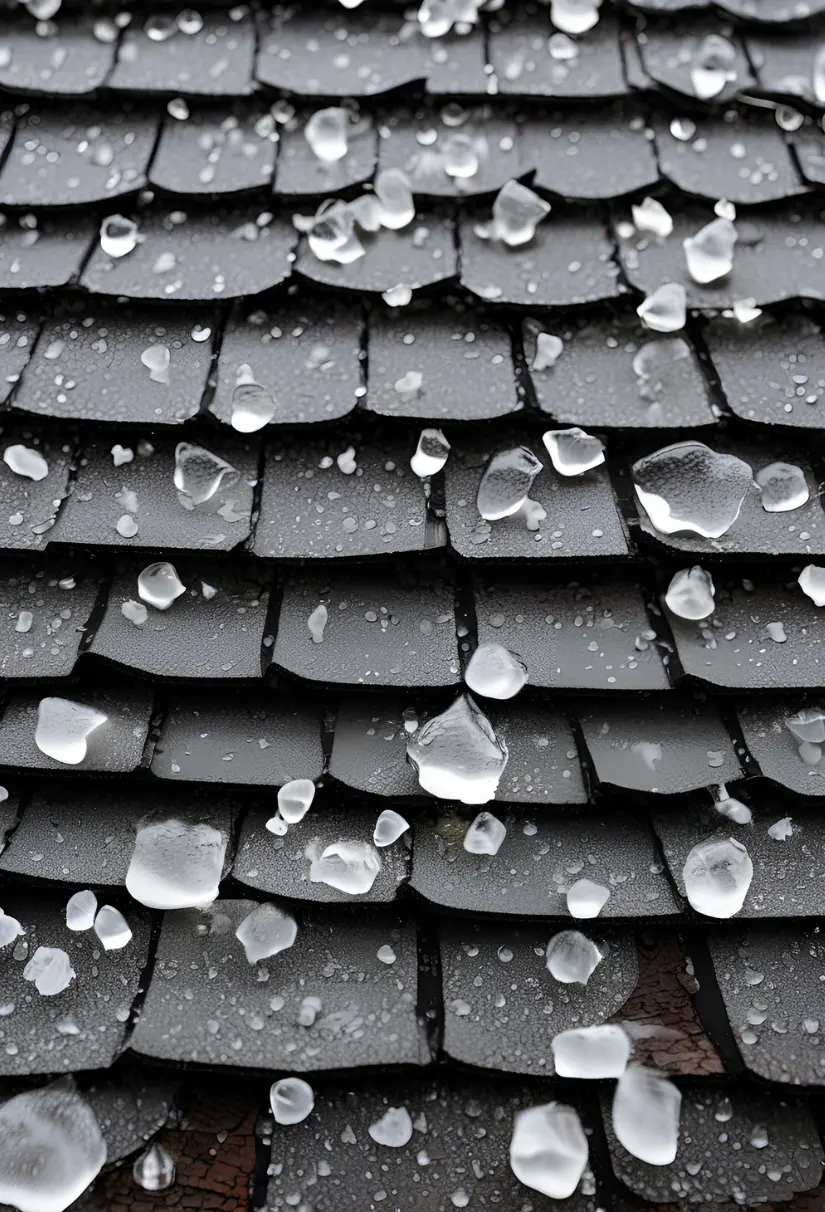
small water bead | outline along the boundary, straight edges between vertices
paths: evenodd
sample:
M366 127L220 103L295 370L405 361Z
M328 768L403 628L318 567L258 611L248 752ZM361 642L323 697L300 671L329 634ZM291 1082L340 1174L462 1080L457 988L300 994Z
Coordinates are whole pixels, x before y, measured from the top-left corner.
M753 865L745 847L734 838L718 840L711 839L698 843L688 854L682 874L689 903L698 913L718 919L730 918L742 909L753 877Z
M577 426L566 429L546 431L543 435L543 442L556 472L564 477L573 477L582 475L605 462L604 446L600 439L590 435Z
M375 845L380 848L384 848L395 843L410 827L409 822L395 810L386 809L381 812L374 829L373 840Z
M287 1077L275 1082L270 1089L270 1105L275 1122L280 1125L289 1126L302 1122L310 1115L314 1107L314 1093L311 1086L299 1077Z
M632 205L631 210L634 225L639 232L653 235L661 239L667 238L673 232L673 222L672 217L660 201L646 196L639 205Z
M485 811L478 814L468 828L463 841L463 847L468 853L495 856L506 838L506 827L497 817Z
M685 238L683 245L688 271L692 279L697 283L703 285L712 283L729 274L733 268L734 252L738 234L734 224L727 218L717 218L701 228L694 236Z
M498 194L493 204L493 216L492 223L486 234L510 247L518 247L530 242L534 237L538 225L550 212L550 205L531 190L512 178L507 181Z
M315 795L315 785L311 780L303 778L289 781L278 790L277 799L280 813L284 820L290 825L299 823L310 809Z
M690 71L692 87L697 98L706 101L718 96L729 82L733 82L737 79L735 47L728 39L718 34L710 34L702 39L694 53Z
M167 562L157 562L149 565L140 572L137 579L138 594L141 600L161 612L168 610L178 598L186 592L174 566Z
M119 259L126 256L134 250L139 242L139 233L137 224L132 220L120 215L107 216L102 222L100 229L100 245L103 252L114 259Z
M448 459L451 447L441 430L433 428L425 428L421 432L416 450L410 461L410 466L414 474L420 478L424 479L442 471Z
M569 889L566 895L567 908L572 917L581 920L596 918L610 897L610 890L604 886L585 878L576 881Z
M502 645L494 642L488 642L478 646L470 658L465 674L465 682L469 689L480 696L500 700L508 700L518 694L528 680L527 667L520 658Z
M629 1036L620 1026L613 1024L603 1024L594 1026L570 1029L557 1034L551 1042L556 1076L591 1080L617 1078L625 1071L631 1055L631 1042Z
M546 961L548 970L556 981L563 984L581 984L586 986L591 976L605 956L598 946L580 931L568 930L557 933L549 942L546 951Z
M66 925L69 930L75 932L82 932L91 929L94 925L98 905L97 898L91 890L84 890L74 893L69 899L66 906Z
M66 765L80 765L87 755L87 742L92 733L106 723L108 718L105 714L89 706L58 697L48 697L41 700L38 707L38 717L35 734L35 743L40 751L54 760Z
M673 615L686 620L701 620L710 616L715 608L715 587L711 576L702 566L697 565L690 568L677 571L671 580L665 595L665 603Z
M761 469L756 473L755 481L761 492L761 501L763 509L768 513L788 512L800 508L809 500L810 492L805 475L800 467L778 460Z
M631 1155L648 1164L656 1166L670 1165L675 1159L678 1147L682 1094L673 1083L659 1074L636 1064L629 1064L619 1079L616 1087L612 1108L612 1125L618 1140Z
M513 1132L510 1145L510 1166L516 1178L527 1187L556 1200L568 1199L577 1189L584 1173L589 1155L588 1142L577 1111L568 1105L553 1102L520 1111L515 1114Z
M349 116L348 111L341 107L328 107L313 113L305 124L304 135L311 150L320 161L327 164L334 164L346 157L348 150Z
M221 486L229 487L238 481L239 473L229 463L200 446L186 442L181 442L176 446L175 455L174 485L179 492L191 500L193 505L200 505L210 500Z
M46 478L49 472L49 467L47 461L39 451L20 444L15 444L6 448L3 455L4 462L14 474L38 482Z
M637 313L648 329L663 333L671 333L683 329L686 319L686 292L684 286L679 283L665 283L647 296L637 308Z
M23 972L24 980L33 982L40 996L56 996L67 989L76 976L68 954L61 948L39 946L25 966Z
M698 441L685 441L668 446L634 463L632 473L636 494L652 525L659 533L667 535L685 531L698 534L704 538L719 538L729 530L738 517L745 498L753 483L753 474L748 464L733 455L718 453Z
M415 768L422 789L440 798L457 800L467 804L484 804L494 797L508 760L509 754L506 743L497 737L489 720L469 695L462 695L445 711L429 720L413 734L407 745L407 756Z
M480 516L486 521L497 521L516 513L522 506L527 498L534 480L544 467L529 448L520 446L494 455L489 462L482 476L477 493L477 506Z
M309 881L316 883L322 883L350 895L364 895L371 890L382 867L382 862L374 846L365 842L346 842L342 841L327 846L318 858L311 862Z
M307 620L307 627L315 644L319 644L323 642L325 631L329 619L328 609L324 603L319 603L319 605L312 611Z
M292 916L270 903L263 903L251 911L236 928L235 935L242 945L249 964L255 964L292 947L297 936L297 924Z
M227 839L221 831L205 823L192 823L173 818L163 821L146 823L138 826L134 849L125 880L126 888L134 899L149 908L170 910L208 905L217 898L226 853Z
M369 1135L377 1144L393 1148L400 1148L406 1146L412 1138L413 1124L408 1110L404 1107L398 1108L390 1107L383 1116L368 1127Z
M538 372L550 369L555 366L563 352L564 347L563 342L557 335L539 331L536 335L536 350L531 366L531 370Z
M798 584L807 597L818 607L825 606L825 567L810 564L804 567L798 578Z
M141 1189L153 1192L168 1190L174 1183L176 1176L176 1165L173 1157L160 1142L155 1142L135 1160L132 1171L134 1182Z

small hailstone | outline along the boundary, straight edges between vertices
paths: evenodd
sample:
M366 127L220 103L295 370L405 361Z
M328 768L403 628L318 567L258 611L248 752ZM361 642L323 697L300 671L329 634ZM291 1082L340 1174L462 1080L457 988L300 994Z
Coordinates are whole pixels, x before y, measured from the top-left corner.
M665 333L675 332L683 328L686 320L686 292L684 286L679 283L665 283L646 297L636 310L646 327L654 331Z
M715 588L711 575L697 564L691 568L677 571L672 578L665 595L665 602L668 608L676 617L688 620L701 620L710 616L715 608Z
M97 910L97 898L91 890L83 890L75 893L69 898L66 907L66 925L69 930L75 932L85 932L93 927Z
M272 1085L270 1092L270 1105L276 1124L288 1126L299 1123L306 1119L314 1108L314 1093L310 1085L299 1077L288 1077L279 1080Z
M790 838L793 834L792 818L788 817L784 817L777 821L769 827L767 831L772 840L783 842Z
M320 603L312 612L308 618L307 625L312 637L314 643L319 644L323 642L325 629L328 621L328 610L325 604Z
M130 599L122 603L121 608L121 612L124 617L138 627L144 626L148 619L148 611L146 606L142 603Z
M410 828L409 822L395 810L386 809L381 812L374 829L373 838L376 847L383 848L393 844Z
M568 911L572 917L582 920L597 917L608 900L610 895L609 888L585 878L576 881L567 892L566 899Z
M564 348L563 341L556 335L540 331L536 336L536 351L531 366L531 370L540 372L552 368L561 356Z
M125 465L133 461L134 457L134 453L133 449L129 447L125 447L120 444L115 444L111 450L114 467Z
M478 814L469 827L465 835L463 845L465 850L474 854L484 854L493 856L497 854L506 836L506 828L502 822L492 814L485 810Z
M409 1143L413 1132L413 1123L408 1111L405 1107L400 1108L390 1107L382 1117L368 1127L369 1135L377 1144L394 1148L400 1148Z
M802 590L817 607L825 606L825 567L810 564L804 567L798 578L798 584Z
M290 825L299 823L307 813L312 804L316 789L313 781L305 778L292 780L281 787L278 792L277 798L280 814L284 821Z
M631 206L633 222L636 228L640 232L652 234L660 238L665 238L672 234L673 228L673 220L666 208L657 200L646 196L641 204Z
M6 448L3 455L4 462L16 475L37 482L47 478L49 471L49 467L47 461L39 451L26 447L21 444L15 444Z

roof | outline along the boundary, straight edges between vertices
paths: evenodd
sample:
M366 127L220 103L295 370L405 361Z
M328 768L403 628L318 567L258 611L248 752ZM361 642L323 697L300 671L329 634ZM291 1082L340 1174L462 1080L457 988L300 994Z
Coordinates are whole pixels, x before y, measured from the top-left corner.
M187 1210L633 1212L819 1212L823 1206L825 797L825 526L821 498L825 393L825 4L817 0L432 0L417 10L386 0L119 10L104 1L3 4L0 24L0 1202L26 1212Z

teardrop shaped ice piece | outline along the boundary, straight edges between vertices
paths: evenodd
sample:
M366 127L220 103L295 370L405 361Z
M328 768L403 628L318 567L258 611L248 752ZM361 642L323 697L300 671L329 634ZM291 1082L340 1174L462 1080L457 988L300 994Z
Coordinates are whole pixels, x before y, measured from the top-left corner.
M383 227L394 230L402 229L410 224L415 217L415 206L410 181L406 173L397 167L380 171L376 176L374 188L374 195L381 204L380 222Z
M582 878L574 882L568 890L566 897L567 909L571 916L580 920L592 919L598 916L610 896L610 890L604 886L586 878Z
M410 828L409 822L393 809L386 809L381 812L374 828L373 841L377 847L383 848L393 844Z
M149 565L140 572L137 580L138 594L141 600L159 611L166 611L186 591L173 564L166 562L157 562Z
M134 1182L140 1188L146 1191L155 1192L167 1190L174 1184L176 1176L176 1165L172 1156L161 1143L155 1142L135 1160L132 1171Z
M732 222L725 218L716 218L700 229L695 235L684 239L683 244L688 271L692 279L699 284L709 284L729 274L733 267L735 245L738 238L737 230Z
M724 89L727 83L735 81L737 77L735 48L729 40L718 34L710 34L702 39L694 52L690 72L691 83L695 94L700 100L709 100L719 95Z
M90 1106L77 1090L73 1078L63 1078L53 1083L9 1098L0 1107L0 1139L4 1143L0 1153L0 1204L12 1206L24 1212L64 1212L94 1180L104 1165L107 1155L106 1146L97 1120Z
M667 238L673 232L673 222L672 217L660 201L646 196L640 205L632 205L631 210L634 225L639 232L654 235L661 239Z
M139 826L125 884L131 896L146 907L166 910L204 906L217 899L228 840L221 831L206 823L191 823L173 818L165 821L145 823Z
M87 756L87 738L109 719L105 714L89 706L58 697L48 697L41 700L38 707L38 719L35 734L35 743L40 751L54 760L67 765L79 765Z
M483 697L499 700L507 700L518 694L528 680L528 670L519 657L501 644L491 642L479 645L470 659L465 674L465 682L469 689Z
M524 503L536 477L544 467L529 448L520 446L499 453L493 456L484 471L478 488L477 506L480 516L488 521L495 521L516 513Z
M306 1119L314 1108L314 1093L311 1086L299 1077L287 1077L275 1082L270 1089L270 1105L276 1124L287 1126L299 1123Z
M798 578L798 584L807 597L818 607L825 606L825 567L810 564L804 567Z
M375 1142L386 1147L397 1148L404 1147L411 1140L413 1132L413 1123L408 1110L404 1107L399 1108L389 1107L384 1115L368 1127L368 1133Z
M469 695L462 695L445 711L427 721L410 739L407 745L407 756L416 769L420 786L435 796L445 799L454 799L467 804L484 804L495 796L509 756L506 742L497 738L490 722Z
M587 32L597 24L602 0L551 0L550 16L553 24L558 30L570 35L579 35Z
M442 470L446 464L451 448L449 443L441 430L433 428L425 428L421 432L416 450L410 462L411 469L416 476L423 479L438 473Z
M256 382L251 367L246 362L237 368L235 386L233 390L231 423L236 432L247 433L258 432L274 419L276 408L272 394L266 389Z
M506 836L506 827L497 817L487 811L483 811L477 815L468 828L463 841L463 847L468 853L493 856L497 854Z
M97 898L91 890L83 890L75 893L69 898L66 907L66 925L69 930L75 932L87 931L93 927L98 905Z
M325 630L329 618L327 606L323 603L319 603L319 605L312 611L307 620L307 625L314 643L319 644L323 642Z
M719 538L729 530L738 517L745 498L753 483L753 474L748 464L735 456L716 452L698 441L685 441L668 446L636 462L631 469L637 498L655 530L664 535L687 531L708 538Z
M283 785L279 790L277 796L278 806L282 817L289 825L299 823L307 813L313 802L316 788L313 781L305 778L293 780Z
M100 242L101 250L107 255L115 259L120 259L133 251L139 242L138 225L132 220L120 215L107 216L102 222L100 229Z
M566 429L546 431L543 435L543 442L548 452L553 466L557 473L566 477L580 476L605 462L604 447L600 439L590 435L577 426Z
M49 472L48 463L40 452L32 448L28 448L21 444L15 444L6 448L2 459L12 472L19 476L38 482L46 478Z
M672 578L665 595L665 602L668 608L675 616L687 620L700 620L709 617L715 609L715 588L711 575L699 565L680 570Z
M7 946L25 933L21 924L17 919L10 915L6 914L0 909L0 949Z
M341 107L328 107L313 113L305 124L304 133L307 143L317 159L327 164L333 164L345 158L348 150L349 116L347 110Z
M267 902L257 906L244 918L235 931L235 935L242 945L249 963L254 964L292 947L297 936L297 923L289 914L281 910L276 905Z
M626 1032L619 1025L606 1023L599 1025L566 1030L557 1034L551 1042L556 1076L591 1080L617 1078L624 1072L631 1055L631 1042Z
M567 930L556 934L550 941L546 950L546 959L547 967L554 979L563 984L576 983L586 985L594 971L603 960L604 955L596 944L579 931Z
M525 244L534 238L537 227L550 211L550 204L546 202L533 191L514 179L509 179L500 190L493 204L493 219L492 232L494 237L510 247L517 247Z
M97 913L94 923L94 931L106 951L119 950L128 945L132 938L132 931L123 915L116 907L109 905L103 905Z
M665 333L670 333L683 329L686 319L686 291L681 283L665 283L646 297L636 310L646 327L654 331Z
M339 199L326 199L319 207L307 235L307 242L312 253L320 261L348 265L366 254L355 230L355 215L353 207ZM378 205L374 199L373 204Z
M577 1111L568 1105L553 1102L516 1112L510 1147L510 1164L514 1175L522 1184L552 1199L565 1200L574 1194L585 1171L589 1153L588 1142Z
M350 895L364 895L370 891L382 867L381 859L373 845L365 842L337 842L326 847L318 858L312 862L310 870L310 882L322 883Z
M711 839L699 843L690 850L684 866L683 877L687 898L693 909L706 916L721 919L730 918L742 909L753 877L753 866L746 848L734 838L717 840Z
M761 501L763 509L768 513L788 512L800 508L809 501L810 493L804 472L800 467L783 461L776 461L756 472L755 481L761 492Z
M650 1165L659 1166L670 1165L675 1159L678 1147L682 1094L673 1083L656 1072L631 1063L619 1078L615 1092L612 1108L612 1125L619 1143L633 1156Z
M196 505L202 504L210 500L221 486L230 487L238 480L239 474L229 463L200 446L186 442L181 442L176 446L175 455L174 483L176 488Z
M23 976L26 981L34 982L36 989L41 996L57 996L69 986L76 975L68 955L63 949L39 946L26 964L23 971Z

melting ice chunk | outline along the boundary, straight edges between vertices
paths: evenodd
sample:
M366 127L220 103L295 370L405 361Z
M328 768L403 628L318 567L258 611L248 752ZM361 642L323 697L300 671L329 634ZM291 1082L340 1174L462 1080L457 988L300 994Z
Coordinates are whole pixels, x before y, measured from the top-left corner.
M513 247L524 245L534 238L538 224L550 213L551 206L534 192L514 179L506 182L499 192L493 204L493 220L490 234L508 246Z
M566 895L567 908L572 917L582 920L596 918L608 900L610 895L609 888L585 878L573 882Z
M474 692L484 697L500 700L507 700L518 694L528 680L527 668L518 656L502 645L492 642L479 645L468 663L465 675L465 683Z
M232 408L231 425L237 432L246 433L258 432L273 420L276 410L276 404L271 393L256 381L251 366L244 362L236 369L236 378L232 396Z
M103 252L114 259L120 259L133 251L139 242L138 225L132 220L120 215L112 215L103 219L100 229L100 245Z
M690 71L691 82L695 95L701 100L709 100L719 95L724 89L727 83L737 79L735 48L729 40L718 34L710 34L702 39L694 53Z
M15 444L6 448L3 455L4 462L16 475L36 481L41 481L48 476L49 469L47 461L38 450L26 447L21 444Z
M137 578L138 594L142 601L161 611L167 611L177 598L185 593L185 588L180 579L174 566L167 562L157 562L149 565L140 572Z
M243 946L249 964L255 964L293 946L297 935L297 924L293 918L273 904L267 902L259 905L246 916L236 929L235 935Z
M409 225L415 217L415 206L410 181L406 173L398 167L379 171L375 178L374 195L380 203L380 222L383 227L395 230L401 229Z
M67 765L80 765L87 755L87 738L107 721L107 715L89 706L58 697L48 697L39 701L38 718L35 734L35 742L40 751L54 760Z
M466 851L473 854L496 855L504 841L506 834L506 827L498 818L489 812L483 811L477 815L468 828L464 838L463 846Z
M582 933L575 930L567 930L556 934L549 942L546 952L547 967L554 979L563 984L577 983L585 985L604 957L599 947Z
M670 612L679 618L689 620L699 620L707 618L713 613L715 606L715 587L711 576L702 566L697 565L690 568L677 571L672 578L665 595L665 602Z
M25 980L34 982L36 988L42 996L55 996L64 991L76 976L68 955L63 949L39 946L24 967L23 974Z
M599 438L590 435L577 426L566 429L546 431L543 436L543 442L550 456L552 464L558 474L567 477L579 476L605 462L604 447Z
M347 265L365 255L365 250L355 230L355 215L351 205L339 199L326 199L319 207L307 233L307 239L310 250L317 259L323 262L335 262L342 265Z
M798 578L798 583L801 589L817 607L825 606L825 567L810 564L804 567Z
M631 1041L627 1034L620 1026L612 1023L587 1027L570 1029L557 1034L551 1042L556 1074L561 1077L569 1077L587 1079L604 1079L621 1077L631 1056Z
M109 905L102 905L95 918L94 925L95 933L106 951L118 950L128 945L132 938L132 932L124 916L116 907Z
M652 525L661 534L667 535L684 531L695 533L705 538L719 538L729 530L738 517L745 498L753 483L753 474L747 463L733 455L717 453L702 443L691 440L670 445L636 462L631 468L636 494Z
M132 1172L135 1184L141 1189L153 1192L168 1190L174 1183L176 1176L176 1165L173 1157L160 1142L155 1142L134 1161Z
M683 871L686 894L690 904L699 914L719 919L730 918L742 909L753 877L753 865L745 847L734 838L718 840L710 839L695 845L687 856Z
M752 819L751 809L745 804L729 795L724 785L719 785L714 800L714 807L719 814L731 820L736 824L743 825L749 824Z
M169 370L171 362L171 355L168 346L163 344L154 344L143 351L140 357L141 363L149 370L151 381L163 384L168 384L170 380Z
M299 1123L306 1119L314 1108L314 1093L311 1086L299 1077L287 1077L275 1082L270 1088L270 1106L276 1123L285 1126Z
M631 1155L651 1165L664 1166L673 1162L678 1148L681 1102L681 1093L673 1083L655 1072L631 1063L619 1078L614 1097L612 1109L613 1129L619 1141Z
M229 463L200 446L186 442L181 442L176 446L175 457L174 484L177 490L192 501L193 505L200 505L210 500L222 485L229 487L238 481L239 474Z
M510 1165L515 1177L526 1186L552 1199L568 1199L575 1191L583 1175L589 1156L588 1142L576 1110L568 1105L553 1102L516 1112L510 1147Z
M307 625L312 637L314 643L319 644L323 642L325 630L328 620L328 609L324 603L319 603L319 605L312 611L307 620Z
M493 456L484 471L478 488L477 506L480 516L487 521L496 521L516 513L524 504L534 480L544 466L528 447L520 446L499 453Z
M21 924L17 919L10 915L7 915L0 909L0 949L7 946L25 933Z
M83 890L77 892L70 897L66 906L66 925L69 930L75 932L82 932L91 929L94 925L98 902L94 893L90 890Z
M665 283L645 298L636 310L646 327L654 331L665 333L675 332L683 328L686 320L686 292L684 286L678 283Z
M451 447L441 430L433 428L425 428L421 432L416 450L410 461L411 469L416 476L423 479L441 471L446 464Z
M631 207L633 223L639 232L652 234L660 238L667 238L673 232L673 222L672 217L660 201L646 196L641 203Z
M341 107L328 107L313 113L307 121L304 128L305 138L315 156L324 163L333 164L345 158L348 150L348 136L349 116L347 110Z
M787 718L785 722L787 727L800 742L814 743L819 744L825 742L825 711L819 708L804 708L795 714Z
M794 511L808 502L810 494L805 474L799 466L780 461L776 461L756 472L755 481L761 492L761 501L763 509L770 513Z
M282 817L288 824L298 824L306 814L311 806L315 795L315 785L311 780L303 778L293 780L285 784L279 789L277 797L278 806Z
M74 1202L97 1176L106 1161L106 1148L97 1119L71 1079L64 1078L49 1085L9 1098L0 1108L0 1203L13 1206L23 1212L62 1212Z
M313 860L310 869L310 882L323 883L342 892L352 895L363 895L370 891L382 867L381 859L373 845L365 842L337 842L326 847L318 858Z
M551 0L550 14L553 25L559 30L570 35L577 35L585 33L597 24L602 0Z
M791 817L784 817L772 824L767 830L769 837L773 840L783 842L793 836L794 831Z
M725 218L716 218L698 231L695 235L684 239L683 244L688 271L695 282L704 285L716 281L730 273L733 267L734 250L738 235L736 228L730 220Z
M167 910L208 905L217 898L226 851L227 839L221 831L206 823L191 823L173 818L168 820L143 824L138 827L134 850L125 881L127 890L134 899L149 908Z
M376 1143L387 1147L398 1148L404 1147L412 1139L413 1127L412 1120L408 1111L405 1107L398 1108L390 1107L382 1117L368 1127L369 1135Z
M383 848L393 844L410 828L409 822L393 809L386 809L381 812L374 829L373 838L376 847Z
M495 796L509 756L507 744L496 736L491 723L469 695L462 695L441 714L430 719L414 733L407 745L407 756L416 769L421 788L440 798L454 799L467 804L485 804Z
M539 331L536 335L536 350L531 366L531 370L539 372L553 368L563 352L563 341L556 335Z

